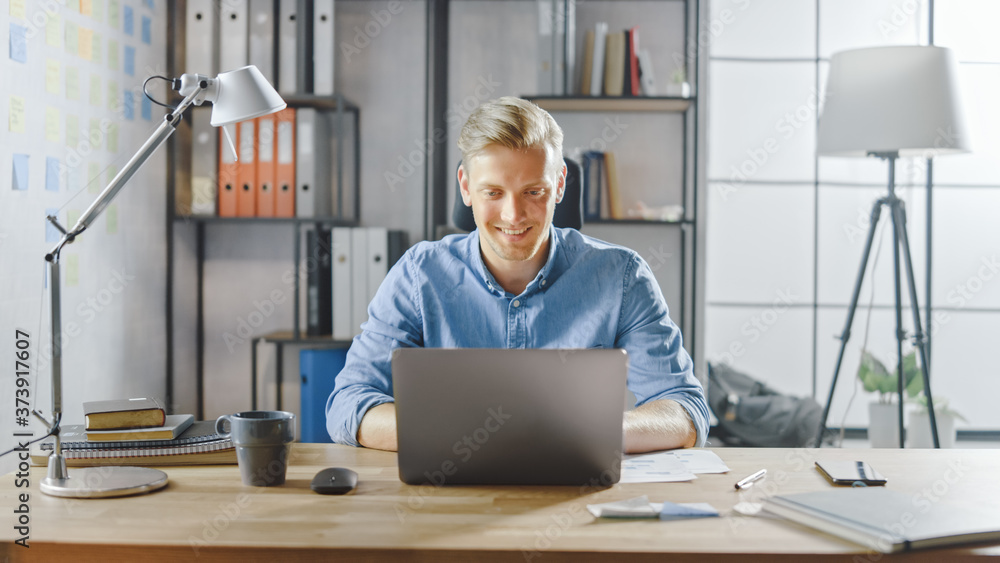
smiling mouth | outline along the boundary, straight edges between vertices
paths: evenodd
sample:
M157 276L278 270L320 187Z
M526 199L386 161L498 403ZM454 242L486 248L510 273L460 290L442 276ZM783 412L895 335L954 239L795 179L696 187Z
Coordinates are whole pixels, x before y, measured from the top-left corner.
M508 229L498 227L496 228L505 234L514 236L524 234L530 227L518 230Z

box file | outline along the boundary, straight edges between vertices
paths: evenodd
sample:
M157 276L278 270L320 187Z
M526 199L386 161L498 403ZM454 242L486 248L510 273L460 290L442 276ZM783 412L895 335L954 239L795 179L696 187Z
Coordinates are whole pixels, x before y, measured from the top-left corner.
M298 55L297 44L298 38L297 1L286 0L279 2L278 27L277 58L278 63L277 74L278 81L276 85L279 92L282 96L293 95L299 92L297 83L298 79Z
M239 123L238 145L239 157L237 164L237 216L244 217L251 217L256 215L256 193L257 189L256 170L256 123L253 119Z
M296 153L295 138L295 124L296 110L292 108L287 108L275 114L276 124L276 152L275 179L274 183L275 217L295 217L295 157Z
M256 202L256 216L261 217L274 217L276 204L275 193L276 165L275 153L276 149L276 139L275 114L270 114L255 119L257 130Z
M353 294L352 285L352 269L353 265L351 229L346 227L334 227L332 231L332 252L333 257L332 266L332 305L333 327L332 332L334 340L350 340L354 334L352 326L352 309L351 302Z
M307 293L306 330L307 335L311 336L330 335L332 331L332 311L331 296L332 287L331 274L332 248L331 233L329 229L318 228L314 230L307 231L307 242L306 289Z
M249 9L247 0L225 0L220 2L219 43L219 72L225 72L242 68L248 64L248 19Z
M297 158L296 169L296 191L295 195L296 217L329 217L331 212L331 197L332 191L330 157L330 131L328 115L313 108L298 108L296 115Z
M335 4L334 0L315 0L314 4L313 25L313 93L317 95L332 95L334 91L334 75L336 55L334 8Z
M218 185L218 159L215 149L218 145L218 132L210 123L212 107L203 106L192 108L191 113L192 134L191 155L191 185L192 189L191 214L214 216L217 210L216 202L217 198L216 194Z
M201 74L215 77L218 73L218 22L216 4L215 0L188 0L186 8L186 21L185 72Z
M299 359L301 379L300 418L301 429L300 441L306 443L333 443L326 428L326 403L334 388L335 378L345 366L348 348L319 350L301 350Z
M230 145L224 138L225 134L218 134L218 153L219 157L218 176L218 216L223 217L237 217L238 170L237 156ZM238 141L240 133L240 122L232 125L224 126Z
M250 64L255 65L270 84L275 85L275 27L276 23L275 12L275 2L271 0L249 0L248 55Z
M368 241L368 235L371 229L363 228L353 228L351 232L351 255L353 259L351 266L350 328L352 337L361 333L360 325L368 319L367 309L370 301L369 294L368 264L370 259Z

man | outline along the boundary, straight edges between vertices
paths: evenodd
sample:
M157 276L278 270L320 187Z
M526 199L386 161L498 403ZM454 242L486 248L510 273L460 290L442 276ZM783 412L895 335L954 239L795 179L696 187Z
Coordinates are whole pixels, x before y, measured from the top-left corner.
M477 230L467 235L452 235L435 242L421 242L410 249L390 271L369 307L369 319L353 343L327 406L327 428L335 442L388 450L397 450L395 410L391 382L391 350L404 346L468 348L624 348L629 354L628 386L637 398L636 408L624 414L625 452L633 453L703 445L708 432L708 411L703 389L693 374L692 364L650 268L636 252L585 236L573 229L558 229L551 226L555 205L563 198L566 170L562 157L562 130L548 113L526 100L505 97L482 104L468 119L457 142L464 158L457 175L464 203L472 208Z

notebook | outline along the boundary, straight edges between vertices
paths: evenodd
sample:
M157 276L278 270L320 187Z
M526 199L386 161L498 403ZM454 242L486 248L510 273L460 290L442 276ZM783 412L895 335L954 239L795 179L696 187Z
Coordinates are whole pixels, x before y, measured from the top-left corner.
M393 351L392 372L397 424L399 479L410 484L549 485L610 486L620 479L628 356L624 350L604 349L568 350L465 349L404 348Z
M195 422L175 440L96 442L87 441L84 425L66 425L61 428L62 448L68 466L75 467L110 465L134 465L138 466L167 465L235 464L237 460L233 443L229 437L220 437L215 430L215 420ZM46 465L53 448L53 442L50 438L33 446L30 455L33 465Z
M988 507L980 505L976 509L949 504L946 498L934 502L919 493L905 493L881 487L860 487L771 497L764 506L764 510L857 543L876 551L887 553L976 542L1000 541L1000 509L993 503Z

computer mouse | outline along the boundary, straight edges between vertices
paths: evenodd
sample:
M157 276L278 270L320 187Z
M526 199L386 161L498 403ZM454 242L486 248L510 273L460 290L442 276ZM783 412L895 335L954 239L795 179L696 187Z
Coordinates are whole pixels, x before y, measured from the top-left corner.
M354 490L357 484L357 473L350 469L335 467L322 469L313 479L311 483L311 489L315 492L321 494L345 494Z

